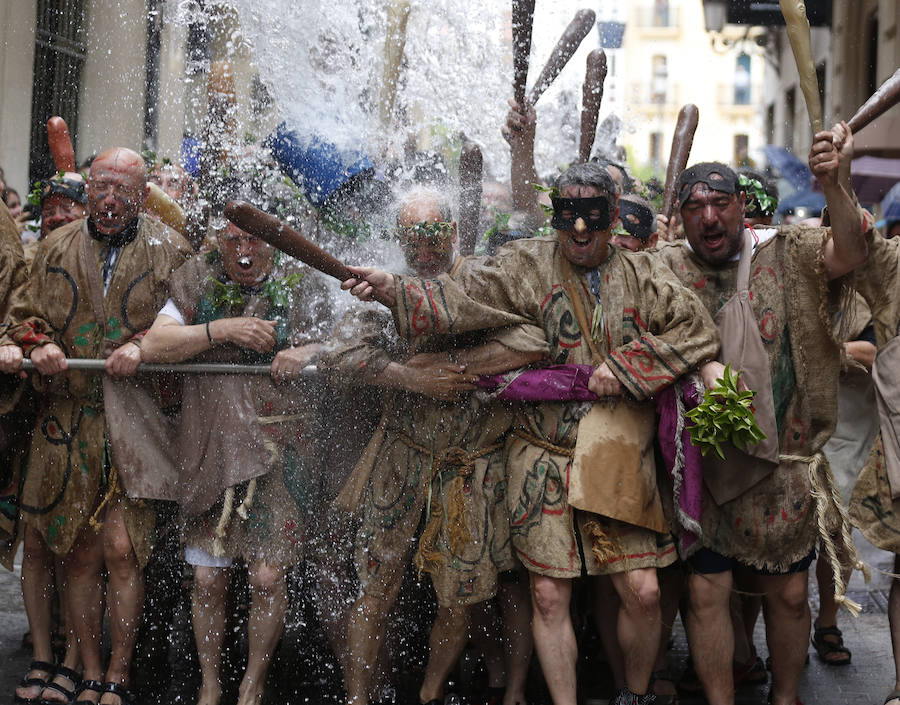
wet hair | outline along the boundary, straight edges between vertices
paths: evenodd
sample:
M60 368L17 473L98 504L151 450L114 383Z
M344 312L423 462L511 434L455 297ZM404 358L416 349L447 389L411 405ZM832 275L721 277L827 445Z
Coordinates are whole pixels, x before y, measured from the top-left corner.
M394 222L398 220L402 209L411 201L428 199L433 201L437 204L442 222L450 222L454 221L452 202L445 191L430 185L411 185L396 194L394 205Z
M597 155L589 161L599 164L605 168L612 167L618 170L622 175L622 193L629 193L633 191L635 185L634 180L630 175L625 165L610 159L604 156Z
M594 187L606 195L613 196L619 195L617 185L605 167L595 162L588 162L581 164L577 164L570 167L557 178L554 185L557 190L561 192L565 187L580 185Z

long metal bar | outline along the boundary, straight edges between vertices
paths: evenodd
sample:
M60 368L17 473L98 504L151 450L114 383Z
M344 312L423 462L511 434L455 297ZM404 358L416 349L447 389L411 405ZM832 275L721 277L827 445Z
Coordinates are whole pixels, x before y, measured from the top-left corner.
M195 374L235 374L266 375L270 374L270 365L257 365L218 363L175 363L171 364L141 363L137 372L148 373L171 372ZM103 372L105 368L105 361L100 359L83 359L71 358L67 360L69 370L93 372ZM318 373L316 365L311 365L304 368L300 374L304 377L315 377ZM22 368L27 371L36 370L33 361L23 360Z

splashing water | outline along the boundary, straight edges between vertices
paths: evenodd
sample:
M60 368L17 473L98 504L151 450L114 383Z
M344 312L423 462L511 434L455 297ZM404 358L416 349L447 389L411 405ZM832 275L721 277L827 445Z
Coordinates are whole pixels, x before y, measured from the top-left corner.
M499 131L505 119L512 78L510 13L507 1L463 2L456 0L410 0L403 59L395 87L394 118L386 130L379 121L389 6L402 4L402 0L358 0L336 3L331 0L309 0L301 4L272 0L228 0L240 19L241 31L228 45L249 45L262 79L288 125L310 137L324 137L344 152L365 152L374 160L401 155L410 135L416 135L426 148L455 157L459 147L457 137L461 131L482 146L487 177L508 179L509 153ZM539 173L548 173L576 157L578 114L586 54L597 45L596 34L591 33L561 75L540 101L536 161ZM551 49L581 3L572 0L536 8L529 84L533 83ZM180 0L175 17L179 23L203 21L203 10L195 0Z

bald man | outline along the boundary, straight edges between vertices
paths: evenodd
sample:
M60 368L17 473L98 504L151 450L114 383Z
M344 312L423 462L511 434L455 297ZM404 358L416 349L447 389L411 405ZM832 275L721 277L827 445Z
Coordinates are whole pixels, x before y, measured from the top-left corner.
M114 465L116 447L108 442L104 413L104 387L101 375L68 371L67 358L105 358L105 373L115 379L133 375L141 361L140 340L168 298L167 279L191 252L188 242L163 224L140 215L148 193L144 160L132 150L117 148L105 151L93 161L87 185L87 217L68 223L38 245L27 288L11 302L11 327L0 343L0 371L10 373L20 370L23 355L30 357L41 377L35 381L43 398L31 446L29 467L20 502L26 549L47 550L64 557L68 585L67 598L72 627L79 642L84 669L79 701L118 705L129 700L128 679L136 629L143 601L142 568L150 553L155 516L152 504L128 493L129 468ZM105 569L108 573L108 598L112 654L108 665L103 665L100 646Z

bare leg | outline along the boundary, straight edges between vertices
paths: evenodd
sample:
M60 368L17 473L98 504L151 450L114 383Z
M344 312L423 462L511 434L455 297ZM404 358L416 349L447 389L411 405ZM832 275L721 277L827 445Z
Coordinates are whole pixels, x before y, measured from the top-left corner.
M472 606L471 615L470 637L474 646L482 655L487 673L487 684L489 688L504 688L506 681L504 654L500 632L498 615L492 600L486 600Z
M794 705L798 694L798 683L804 667L810 630L810 613L807 596L808 570L799 573L777 576L759 576L759 581L764 594L763 611L766 624L767 642L772 663L772 705Z
M531 573L531 587L533 614L533 635L535 647L554 705L576 705L576 674L577 646L570 614L572 583L570 579L554 578Z
M618 617L618 635L624 658L626 687L633 693L641 695L647 693L660 639L661 629L660 594L655 568L641 568L611 575L611 580L622 602Z
M532 618L531 604L526 581L527 571L519 570L519 581L505 581L501 582L499 591L503 616L504 636L506 660L506 691L504 697L504 705L525 705L525 690L529 666L533 648L531 622Z
M197 700L198 705L217 705L221 697L221 687L220 672L225 626L225 605L229 579L229 570L200 566L194 568L194 577L192 597L192 607L193 627L200 666L202 680Z
M54 557L43 538L32 526L25 523L21 585L24 604L32 640L32 659L50 664L54 662L51 641L51 602L54 596L53 569ZM41 695L41 685L17 687L15 691L19 697L33 699ZM49 678L53 673L49 671L29 671L28 677Z
M65 570L68 577L67 604L69 621L78 643L83 665L83 680L104 681L100 644L103 607L103 583L101 573L103 566L103 537L86 525L65 559ZM96 702L100 695L92 691L86 691L80 698Z
M837 627L838 605L834 598L834 579L830 561L825 551L819 551L817 558L815 571L820 597L819 613L815 623L817 627ZM836 651L828 654L825 660L829 662L842 664L849 661L851 655ZM850 579L852 568L848 566L842 570L845 583ZM823 640L838 644L838 636L822 636Z
M110 661L105 680L128 686L130 677L130 668L143 606L144 594L143 575L124 522L124 505L118 501L105 513L102 532L104 558L109 577L109 591L108 600L111 652ZM121 700L117 695L105 694L101 699L102 703L116 704Z
M78 673L81 665L80 654L76 638L71 629L67 627L66 636L66 649L61 665ZM56 566L56 573L58 577L56 584L58 593L62 590L63 599L60 606L60 624L70 625L66 614L67 606L65 590L62 586L66 583L64 566L61 564ZM53 689L45 689L41 694L42 701L66 703L64 695ZM53 678L53 682L55 682L68 690L73 690L79 684L60 673Z
M734 705L734 688L732 666L734 647L734 638L729 606L732 577L731 570L720 573L706 574L696 573L688 577L689 593L689 604L687 626L688 641L696 672L701 681L709 705Z
M388 615L397 597L400 587L399 581L395 581L396 588L386 599L363 594L354 604L348 614L347 639L347 657L344 666L348 705L367 705L368 697L379 656L385 638Z
M618 627L621 601L609 575L600 575L594 579L594 605L593 616L613 677L614 686L617 691L625 686L625 662L622 647L619 642Z
M893 578L891 583L891 587L889 597L888 612L894 661L895 665L895 690L900 690L900 580ZM895 555L894 566L894 574L900 574L900 555ZM900 698L895 698L884 705L900 705Z
M249 579L252 590L252 596L248 627L249 652L247 669L239 688L238 705L255 705L262 702L265 681L274 653L282 634L284 625L284 616L287 604L287 594L284 569L280 566L275 566L259 561L250 566Z
M675 565L657 571L657 577L660 587L660 602L661 624L659 645L653 667L654 672L664 673L669 670L668 653L668 643L677 614L679 602L682 596L685 580L684 574L679 566ZM670 673L670 678L659 678L655 680L653 688L655 693L659 695L673 695L677 693L674 678Z
M452 607L439 607L429 638L429 657L422 685L419 694L419 699L423 704L435 699L442 699L445 681L467 643L470 614L470 606L454 606Z

